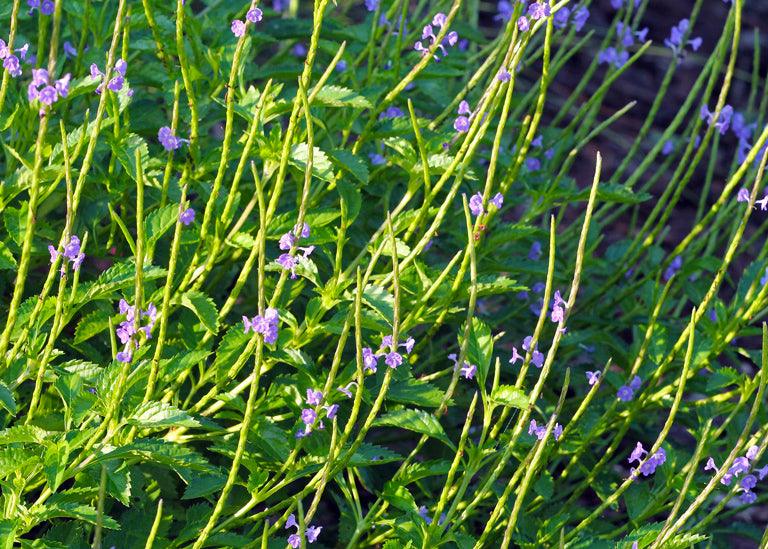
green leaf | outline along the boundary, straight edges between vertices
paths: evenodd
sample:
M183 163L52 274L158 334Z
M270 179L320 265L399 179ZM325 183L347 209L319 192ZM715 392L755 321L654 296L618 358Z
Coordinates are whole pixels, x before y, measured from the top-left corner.
M68 443L64 440L54 443L50 443L47 447L44 459L43 469L49 489L55 493L63 480L65 471L67 467L70 451Z
M145 141L137 135L132 133L122 136L118 142L113 138L108 138L109 143L112 148L113 152L124 168L135 182L137 180L135 151L140 151L142 168L146 170L149 154L148 147Z
M4 382L0 381L0 406L5 409L13 415L15 415L17 410L17 405L14 397L12 392L8 386Z
M244 351L251 336L243 332L242 324L238 324L230 328L221 340L217 349L213 365L218 380L222 380L226 378L227 373Z
M147 235L148 242L155 242L165 234L174 225L178 218L179 212L179 206L175 204L171 204L159 209L153 211L147 216L146 225Z
M740 377L736 370L730 367L723 367L717 369L708 377L706 387L707 392L713 391L731 385L736 385L739 383Z
M0 431L0 446L9 444L20 443L30 443L41 444L50 433L38 427L31 425L17 425Z
M478 379L481 386L485 385L493 354L493 341L490 328L486 323L479 319L472 317L467 349L467 361L477 367ZM463 328L460 334L460 340L463 333Z
M126 506L130 505L131 485L131 477L130 472L126 466L116 461L112 461L105 464L107 476L106 489L109 494Z
M167 403L159 402L148 402L138 406L134 412L128 419L128 423L144 428L156 428L163 429L169 427L196 427L200 426L199 422L191 417L188 413L175 407Z
M17 268L17 263L10 250L1 240L0 243L0 270L12 270Z
M372 105L368 99L361 95L345 87L331 85L327 85L320 89L312 102L331 107L343 107L348 106L361 109L372 108Z
M117 291L134 287L135 283L136 269L132 260L128 260L114 265L102 273L95 282L91 283L82 284L78 290L77 295L76 302L81 303L86 303L92 300L110 297ZM161 278L167 274L166 270L159 267L149 265L145 265L143 269L143 277L145 282Z
M491 395L491 400L500 405L520 409L525 409L528 405L529 398L523 391L516 387L509 385L500 385L494 389Z
M413 512L418 510L414 497L406 487L393 480L388 480L385 484L382 494L382 498L396 508L406 512Z
M424 407L435 408L439 407L442 401L444 394L441 390L427 382L419 382L411 377L405 380L394 382L387 392L387 400Z
M376 419L373 424L375 426L388 426L397 427L429 436L443 442L450 447L454 449L454 446L448 438L438 420L432 415L420 410L404 409L392 411Z
M335 149L328 152L333 163L343 170L349 173L363 185L367 184L369 180L369 172L367 163L359 156L349 151L340 149Z
M380 286L374 285L368 285L363 292L362 301L368 305L382 317L388 324L392 325L394 317L394 297L387 290Z
M30 519L38 523L50 520L54 518L72 518L87 522L96 525L99 519L97 510L92 506L75 503L66 503L62 502L32 507L29 512ZM118 530L120 529L119 524L113 519L107 515L103 514L101 518L101 523L104 528Z
M205 475L196 475L191 478L187 486L181 499L186 500L201 498L220 491L224 485L227 477L221 474L207 474Z
M219 323L218 322L218 311L212 299L203 293L196 291L190 291L181 296L181 304L193 311L206 329L214 334L218 332Z
M78 344L87 340L108 329L109 325L109 320L113 314L106 310L96 310L82 317L78 323L75 332L74 344Z
M340 180L337 185L337 190L341 198L341 210L343 219L350 224L356 219L360 211L362 203L362 199L360 190L350 183L344 180Z
M333 167L325 152L317 147L313 147L312 171L312 175L324 181L328 182L332 181L334 176ZM290 163L301 171L305 173L308 161L308 147L306 143L300 143L293 146L290 158Z
M94 463L104 462L115 459L137 458L141 460L166 465L173 468L200 470L209 470L210 466L204 458L188 447L158 439L140 439L131 444L116 448L109 452L97 455L94 459Z

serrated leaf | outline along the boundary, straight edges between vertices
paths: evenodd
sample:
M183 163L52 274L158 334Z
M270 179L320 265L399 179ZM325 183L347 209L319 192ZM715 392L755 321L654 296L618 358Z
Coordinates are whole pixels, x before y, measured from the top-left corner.
M196 475L191 478L187 486L181 499L186 500L194 499L207 496L213 493L221 490L225 483L227 476L220 474L212 474L210 475Z
M250 338L249 334L244 333L242 325L238 324L230 328L222 338L216 351L213 367L219 380L224 379L230 369L243 352Z
M343 107L347 106L355 108L372 108L372 105L368 99L352 90L344 87L331 85L327 85L319 90L312 103L318 103L326 106L337 107Z
M335 149L328 152L331 159L338 167L347 172L364 185L368 183L369 179L369 172L367 163L361 157L356 155L349 151L340 149Z
M145 171L148 162L149 154L148 147L144 139L133 133L122 136L119 141L108 138L109 143L112 148L113 152L126 171L135 182L137 179L135 154L137 150L140 152L141 164Z
M368 305L382 317L387 323L392 324L394 317L394 297L387 290L380 286L374 285L368 285L363 292L362 301Z
M97 510L92 506L74 503L55 503L53 504L43 505L32 507L29 512L30 518L37 523L46 521L56 518L72 518L80 520L96 525L99 520ZM100 518L101 523L104 528L119 530L120 526L117 522L106 514L102 514Z
M528 396L520 389L510 385L500 385L494 389L491 395L491 400L500 405L520 409L525 409L528 405Z
M56 443L52 443L48 444L43 461L43 469L49 489L55 493L64 478L64 473L67 467L70 451L69 444L63 440Z
M18 443L31 443L40 444L50 433L38 427L31 425L17 425L0 431L0 446L3 445Z
M387 393L387 400L424 407L435 408L439 407L442 401L444 393L435 386L425 382L418 382L412 377L405 380L393 382Z
M417 511L417 506L414 497L407 488L396 481L392 480L388 480L385 484L381 497L386 501L396 508L406 512L412 512Z
M77 344L81 343L108 329L109 325L109 320L111 316L110 312L103 310L96 310L86 315L79 321L75 330L75 336L74 343Z
M0 270L12 270L17 268L17 263L10 250L1 240L0 243Z
M730 385L735 385L739 383L740 377L738 373L734 368L728 367L723 367L717 369L708 377L706 387L707 392L713 391Z
M218 311L212 299L203 293L196 291L190 291L182 295L181 300L181 304L193 311L206 329L216 335L219 326L218 319Z
M148 241L155 242L165 234L174 225L178 218L179 212L179 206L175 204L171 204L159 209L153 211L147 216L146 225L146 234Z
M471 326L467 346L467 362L476 366L480 385L484 386L491 363L493 352L493 341L490 328L486 323L474 316L471 320ZM463 328L461 329L459 345L461 342L461 335L463 335Z
M332 181L334 174L332 165L325 152L317 147L313 147L312 170L312 175L324 181L328 182ZM305 173L308 161L308 147L306 143L300 143L293 146L290 158L290 163L301 171Z
M8 386L4 382L0 381L0 406L1 406L13 415L15 415L17 410L17 405L14 397L12 392Z
M120 290L134 287L136 270L132 260L128 260L114 265L102 273L95 282L88 284L82 284L77 293L76 301L79 303L86 303L94 299L103 299ZM164 277L168 271L157 266L145 265L143 269L143 277L145 282Z
M148 402L138 406L134 412L128 419L128 423L144 428L188 427L196 427L200 426L199 422L191 417L188 413L175 407L167 403L159 402Z
M337 190L341 198L341 210L343 218L347 223L351 223L358 217L362 204L362 198L360 190L350 183L344 180L340 180L337 185Z
M116 448L106 453L94 457L94 463L102 462L117 459L137 458L142 460L169 466L173 468L200 470L209 470L210 466L204 458L188 447L158 439L140 439L131 444Z
M438 420L432 415L420 410L404 409L392 411L376 419L373 424L375 426L390 426L404 429L426 435L441 441L453 449L454 446L448 438Z

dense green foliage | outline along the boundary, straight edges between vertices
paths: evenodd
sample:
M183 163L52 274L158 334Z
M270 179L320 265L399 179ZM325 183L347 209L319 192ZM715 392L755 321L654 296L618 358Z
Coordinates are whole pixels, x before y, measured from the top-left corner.
M2 82L0 89L0 474L2 547L384 547L731 547L735 536L756 546L764 535L768 433L766 337L761 326L768 310L765 180L768 97L758 35L743 23L743 1L686 1L689 20L665 46L642 31L650 2L612 1L611 22L586 21L590 0L487 4L478 0L248 3L231 0L56 0L5 0L0 7ZM650 52L662 59L663 73L632 135L612 133L617 122L637 108L631 85L633 70ZM693 38L703 13L723 28L716 42ZM664 100L673 85L688 86L687 98L670 113ZM665 37L677 20L650 34ZM573 59L588 60L573 78Z

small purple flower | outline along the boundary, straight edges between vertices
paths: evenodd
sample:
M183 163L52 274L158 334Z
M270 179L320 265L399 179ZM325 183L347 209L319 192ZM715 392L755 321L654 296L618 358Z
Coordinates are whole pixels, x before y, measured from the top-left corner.
M288 529L292 527L296 527L298 531L299 527L300 528L298 523L294 514L290 514L286 522L284 529Z
M617 398L624 402L628 402L634 399L634 391L628 386L624 385L619 388L617 392Z
M465 133L469 130L470 124L469 118L465 116L458 116L455 120L453 125L455 130L460 133Z
M745 457L739 457L735 458L733 465L729 469L729 473L735 476L745 473L749 471L750 465L749 460Z
M752 490L756 486L757 482L757 478L752 474L748 474L743 478L739 484L741 488L748 491Z
M665 282L669 281L681 268L683 263L681 256L676 256L664 272L663 278Z
M643 447L642 442L637 442L635 449L633 450L628 459L629 463L637 462L641 462L645 455L649 454Z
M164 126L158 132L158 139L159 141L166 151L170 152L179 149L183 143L189 143L189 140L179 138L173 135L173 133L170 127Z
M589 386L593 386L599 382L601 372L599 371L587 371L586 374Z
M362 351L363 361L364 365L364 369L369 370L374 373L378 372L377 371L378 355L374 354L371 348L365 347Z
M257 8L252 8L254 9L249 9L246 15L246 19L250 22L255 24L263 20L263 13L261 9Z
M380 0L365 0L365 4L366 8L369 12L373 12L374 11L378 8Z
M537 171L541 169L541 161L534 157L528 157L525 161L526 168L530 171L533 172Z
M747 459L751 460L755 460L760 450L758 446L754 445L748 449L748 450L746 454Z
M550 8L547 2L534 2L533 4L529 5L527 15L532 20L537 20L545 18L550 15Z
M313 410L308 408L302 410L301 417L302 422L309 426L313 424L317 418L317 413Z
M77 49L73 46L71 42L67 41L66 40L63 44L63 50L65 54L66 57L76 57L77 55Z
M318 390L316 391L310 388L306 392L306 404L314 406L320 405L322 401L323 397L323 393Z
M749 202L750 198L750 194L749 190L745 188L742 188L738 191L737 196L737 202Z
M563 431L563 426L558 423L556 423L553 430L553 437L555 441L559 441L559 440L562 435Z
M498 13L494 16L494 20L505 22L509 21L512 17L514 9L509 1L505 0L500 0L497 5Z
M118 75L112 78L109 82L107 86L108 89L114 92L118 92L122 90L124 86L124 77L118 74Z
M130 363L132 359L132 353L130 349L126 347L125 351L121 351L116 354L116 360L123 363Z
M542 254L542 244L538 241L534 241L532 244L528 254L528 259L534 261L539 260Z
M585 7L579 7L574 13L573 19L573 23L574 27L577 32L581 31L584 26L589 18L590 14L589 10Z
M477 217L484 213L483 203L483 199L482 194L478 192L477 194L472 195L469 201L469 208L472 214Z
M690 24L688 19L682 19L676 26L672 27L669 39L665 39L664 44L671 49L676 56L681 55L686 45L689 45L693 51L697 51L701 45L702 41L700 37L691 39L685 43L683 42L684 36L688 30Z
M186 226L187 226L194 222L196 211L192 208L187 208L181 213L179 217L179 221Z
M661 151L664 156L668 156L670 154L674 151L674 142L670 140L669 140L664 143L664 144Z
M706 121L709 125L714 127L719 131L721 135L725 134L730 126L731 118L733 114L733 108L729 105L725 105L720 112L717 122L715 122L715 117L717 113L709 111L707 105L702 105L700 112L701 118Z
M385 363L391 368L396 368L402 364L403 360L402 356L396 351L392 351L386 354Z
M306 530L306 536L309 543L314 543L317 539L322 529L322 526L318 527L313 526L309 526Z
M475 365L469 364L465 362L465 365L460 368L461 373L465 378L470 380L473 379L477 371L477 367Z
M50 106L57 100L57 94L56 89L52 86L45 86L39 93L38 97L39 101L45 105Z
M754 470L758 475L759 480L763 480L767 475L768 477L768 465L765 466L759 469Z
M705 471L712 470L717 471L718 469L712 457L709 457L704 468Z
M567 25L570 14L570 8L564 7L557 11L553 19L553 23L554 27L558 29L564 29Z
M509 82L511 78L511 75L508 70L504 67L502 67L497 74L497 79L501 82Z
M299 534L297 533L293 533L295 534L290 535L288 539L288 543L293 549L297 549L300 547L301 543L301 538Z
M518 352L517 348L513 346L512 351L512 356L508 362L514 364L519 360L523 360L524 356L523 358Z
M50 263L53 264L57 259L59 255L59 253L54 246L50 245L48 245L48 249L50 254Z
M297 276L295 270L298 265L298 261L296 257L288 253L284 253L279 256L276 261L278 264L282 266L284 270L289 270L291 273L291 279L295 279Z
M546 426L544 425L538 426L535 419L531 419L528 430L528 434L535 436L539 440L543 440L546 435Z
M332 404L334 405L324 406L324 407L326 411L326 415L328 419L334 419L337 413L339 408L339 404Z
M500 210L502 208L503 202L504 199L502 194L501 193L497 193L492 199L491 197L490 203Z
M530 28L530 24L528 19L524 16L520 16L517 21L517 26L520 32L525 32L529 30Z
M350 387L355 386L356 388L358 384L354 381L352 381L345 386L341 386L337 388L342 393L349 398L352 398L353 396L352 392L350 391Z
M539 369L543 367L544 357L543 353L539 352L538 350L534 350L532 354L531 362Z
M246 25L242 20L236 19L231 22L231 31L237 38L243 37L246 31Z
M740 497L740 502L745 505L749 505L753 503L757 500L757 496L754 492L750 491L745 491Z

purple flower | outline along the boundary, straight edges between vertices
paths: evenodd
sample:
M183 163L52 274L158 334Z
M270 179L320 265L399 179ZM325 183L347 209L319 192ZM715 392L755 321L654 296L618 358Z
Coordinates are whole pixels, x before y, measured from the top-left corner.
M570 15L570 11L568 7L564 7L557 11L553 19L553 23L554 27L558 29L562 29L566 27L568 22L568 19Z
M573 20L573 24L576 31L581 31L584 26L590 15L589 10L585 7L581 7L574 12Z
M288 529L292 527L296 527L298 531L299 527L300 528L298 523L294 514L290 514L287 520L284 529Z
M543 440L546 435L546 425L538 426L535 419L531 419L528 430L528 434L535 436L539 440Z
M467 379L473 379L477 371L477 367L474 365L466 363L460 368L461 374Z
M22 72L19 60L16 56L11 54L4 58L3 66L9 73L12 77L16 78L22 74Z
M544 357L543 353L539 352L538 350L534 350L532 354L531 362L538 368L542 368L543 367Z
M744 477L739 484L741 488L747 491L751 490L757 485L757 479L754 475L750 474Z
M668 156L670 154L674 151L674 142L670 140L669 140L664 143L664 144L661 151L664 156Z
M391 368L396 368L402 364L403 360L402 356L396 351L392 351L386 354L385 363Z
M491 197L490 203L496 207L497 209L501 209L503 204L503 200L504 200L503 196L501 193L497 193L492 199Z
M539 260L542 254L542 244L538 241L534 241L532 244L528 254L528 259L534 261Z
M465 133L469 130L470 124L469 118L465 116L458 116L455 120L453 125L455 130L460 133Z
M71 42L67 41L66 40L63 44L63 50L65 54L66 57L76 57L77 55L77 49L73 46Z
M484 212L483 203L483 199L482 194L478 192L471 197L469 201L469 206L471 213L475 216L481 216Z
M556 423L553 430L553 437L555 441L558 441L562 435L563 431L563 426L558 423Z
M511 77L511 75L508 70L504 67L502 67L497 74L497 79L501 82L506 82L510 81Z
M514 9L511 4L511 3L505 0L500 0L497 5L498 13L494 16L494 20L498 20L504 22L506 22L510 20L513 14Z
M512 351L513 351L512 356L508 362L514 364L519 360L523 360L523 358L518 352L517 348L513 346Z
M625 50L619 51L613 46L599 52L598 57L598 64L611 64L620 69L629 59L629 53Z
M748 472L750 467L749 460L745 457L737 457L734 461L733 465L730 467L728 472L734 476L738 476L739 474Z
M296 257L288 253L284 253L279 256L276 261L280 265L282 266L284 270L290 270L291 274L291 279L295 279L297 276L295 270L298 265L298 261Z
M639 376L635 376L631 381L628 386L634 391L638 391L640 389L642 382L641 378Z
M54 246L50 245L48 245L48 249L50 254L50 263L53 264L57 259L59 255L59 253Z
M322 529L322 527L309 526L306 530L306 536L309 543L314 543L317 539Z
M236 19L231 22L231 30L234 35L239 38L245 35L246 27L245 23L242 20Z
M530 24L528 20L525 16L520 16L517 21L517 26L520 32L525 32L529 30L530 26Z
M682 267L682 256L676 256L667 268L664 273L663 278L665 282L670 280Z
M264 341L269 344L273 344L277 341L278 335L279 316L277 310L273 308L267 308L263 316L259 315L250 320L245 316L242 317L244 325L244 332L246 333L251 330L255 333L259 333L264 337Z
M619 388L617 392L617 398L624 402L628 402L634 399L634 391L628 386L624 385Z
M706 121L709 125L714 127L719 131L721 135L725 134L730 126L731 118L733 114L733 108L729 105L725 105L720 112L717 122L715 122L715 117L717 113L709 111L707 105L702 105L700 112L701 118Z
M179 215L179 219L181 223L187 226L194 222L196 211L192 208L187 208Z
M306 392L306 401L308 405L317 406L322 402L323 397L323 393L318 390L316 391L310 388Z
M374 373L378 372L377 371L378 355L374 354L371 348L365 347L362 351L363 361L364 365L364 369L369 370Z
M533 4L529 5L527 15L532 20L536 20L545 18L550 15L550 8L547 2L534 2Z
M709 457L704 468L705 471L712 470L717 471L718 469L712 457Z
M760 282L762 286L766 286L764 285L768 284L768 269L767 267L762 278L761 276Z
M599 371L587 371L586 374L589 386L593 386L598 383L600 376L601 372Z
M366 8L369 12L373 12L374 11L378 8L379 4L379 0L365 0L365 4Z
M342 72L346 71L347 67L348 66L346 61L344 60L339 60L335 68L336 71L341 72Z
M537 171L541 169L541 161L534 157L526 158L525 163L526 167L529 171L533 172Z
M751 460L755 460L759 452L759 447L755 445L752 445L748 450L746 454L747 459Z
M308 408L302 410L301 417L302 422L309 426L313 424L317 418L317 413L313 410Z
M766 194L762 199L758 200L755 201L755 204L760 206L761 211L765 211L768 210L768 194Z
M326 413L327 418L333 420L336 415L340 406L337 404L332 404L334 405L324 406Z
M124 86L124 77L121 75L117 75L110 80L107 86L108 89L114 92L118 92L122 90Z
M757 499L757 495L754 492L750 491L746 491L740 496L740 500L742 504L747 505L754 503Z
M665 39L664 44L671 49L676 56L681 55L685 46L690 44L692 51L697 51L701 45L702 41L701 37L690 40L686 43L683 42L684 36L688 30L690 24L688 19L682 19L676 26L672 27L669 39Z
M132 359L132 354L131 349L127 348L123 351L121 351L116 354L116 360L120 362L126 363L130 363Z
M158 132L158 140L167 152L179 149L183 143L189 143L189 140L180 138L173 135L172 129L164 125Z
M767 475L768 477L768 465L765 466L759 469L756 469L756 472L758 475L759 480L763 480Z
M353 398L353 395L349 388L352 386L357 386L358 384L354 381L352 381L345 386L341 386L337 388L342 393L349 398Z
M288 539L288 543L293 549L297 549L300 547L301 543L301 538L299 534L295 533L291 535L290 535Z
M262 21L263 17L263 13L261 9L258 8L248 9L246 16L247 21L252 23L256 23Z

